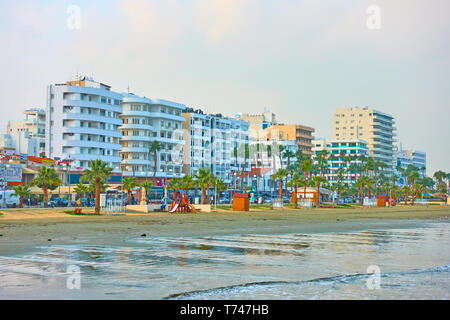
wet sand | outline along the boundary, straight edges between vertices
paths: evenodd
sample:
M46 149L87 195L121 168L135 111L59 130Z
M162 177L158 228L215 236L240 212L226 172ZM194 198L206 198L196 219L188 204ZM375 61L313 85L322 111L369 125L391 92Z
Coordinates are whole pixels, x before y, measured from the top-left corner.
M0 255L13 255L29 251L34 247L42 245L65 244L127 245L127 240L142 237L192 237L255 233L260 234L274 234L298 232L309 233L355 231L368 229L405 228L419 226L426 220L447 221L450 216L450 206L410 206L408 207L349 209L294 209L241 212L225 211L214 213L175 214L161 213L138 214L129 213L125 216L77 216L64 213L65 209L9 209L0 211Z

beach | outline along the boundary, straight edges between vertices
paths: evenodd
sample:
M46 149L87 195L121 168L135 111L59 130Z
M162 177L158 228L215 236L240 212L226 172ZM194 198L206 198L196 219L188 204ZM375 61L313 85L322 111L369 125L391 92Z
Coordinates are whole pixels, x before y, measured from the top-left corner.
M204 236L237 233L335 232L395 226L400 227L414 225L428 219L448 219L450 215L450 206L409 207L349 209L291 209L242 212L224 211L208 213L177 214L161 213L129 213L125 216L87 215L76 216L65 213L67 209L11 209L0 211L0 254L12 254L25 251L37 245L47 245L51 239L52 244L90 243L105 244L115 244L122 243L130 238L138 237L144 234L148 237ZM92 213L93 209L83 210Z
M63 209L11 209L0 211L0 269L1 273L0 298L79 298L158 299L178 296L182 293L245 285L255 282L277 281L288 282L283 288L286 298L311 298L318 294L315 285L311 296L301 296L296 286L310 280L365 272L368 265L377 263L390 272L408 272L450 265L450 248L447 237L438 236L450 232L449 226L450 208L445 206L410 207L349 209L295 209L240 212L227 211L184 214L152 213L147 214L129 213L124 216L78 216L65 213ZM84 293L63 288L67 265L80 265L84 279ZM430 292L429 298L448 298L449 285L448 280ZM255 297L270 299L280 294L277 288L273 293L263 292L254 291ZM350 298L360 297L368 291L352 288ZM195 298L225 297L223 291ZM422 261L418 255L422 252L430 257ZM111 271L114 275L111 282L105 281ZM240 299L242 292L238 290L235 297ZM336 297L347 297L345 292ZM346 258L353 256L351 264ZM427 277L424 283L432 281ZM367 298L381 298L376 295Z

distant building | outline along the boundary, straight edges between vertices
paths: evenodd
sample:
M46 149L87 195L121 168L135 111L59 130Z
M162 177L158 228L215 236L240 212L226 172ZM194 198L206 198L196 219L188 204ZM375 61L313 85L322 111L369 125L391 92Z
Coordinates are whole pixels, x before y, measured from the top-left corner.
M287 140L271 140L269 141L251 141L249 153L250 158L251 174L250 173L252 190L263 191L271 191L274 187L274 183L272 176L281 168L288 168L288 165L292 165L297 161L296 154L298 147L295 141ZM283 152L287 150L292 151L293 157L288 159L283 156ZM275 183L278 189L279 182Z
M86 77L78 77L73 81L67 81L66 83L49 85L47 90L46 131L45 145L46 149L46 155L50 158L70 159L75 167L87 168L91 160L100 159L108 163L118 173L121 160L119 155L121 134L118 129L123 124L119 116L122 112L120 104L122 100L122 94L110 90L110 86Z
M121 140L122 149L119 153L121 157L121 169L124 176L135 176L139 180L153 178L156 169L156 178L159 186L164 183L163 179L182 176L182 165L183 147L185 143L182 139L182 124L185 120L181 113L186 107L185 105L163 100L151 99L144 97L140 97L131 93L123 95L123 101L121 102L122 114L118 117L124 122L119 128L122 135ZM150 151L151 146L154 141L158 141L162 148L157 154L156 168L155 169L154 152Z
M44 109L32 108L24 111L24 119L21 121L8 121L7 132L11 137L14 142L17 153L24 153L33 156L41 156L45 155L45 123L46 115Z
M344 140L334 139L327 140L323 139L317 139L313 141L314 161L317 165L316 155L321 151L326 150L328 154L328 166L326 174L327 179L330 184L335 184L338 182L337 173L340 167L345 169L341 183L345 183L354 184L360 173L350 172L348 171L352 164L362 165L361 164L360 156L368 157L368 144L366 141L358 139L348 139ZM341 152L342 152L346 155L341 158ZM350 155L352 157L345 157Z
M235 116L236 118L244 121L248 121L249 123L250 139L261 140L263 135L264 135L263 130L267 129L270 126L276 124L276 115L272 112L267 109L265 109L264 113L257 113L253 114L249 113L240 113Z
M279 141L284 140L295 141L299 149L301 149L305 155L312 156L313 154L312 148L313 146L312 142L313 138L314 128L301 125L293 124L289 125L283 124L276 124L265 129L265 134L263 139L269 141L274 140Z
M204 114L202 110L189 108L184 111L183 115L186 120L183 124L185 145L183 160L183 172L186 174L197 174L200 168L208 168L217 176L222 179L227 183L231 183L241 171L250 172L250 159L246 159L245 167L243 167L244 163L244 155L245 145L249 145L249 122L241 120L225 117L220 114Z
M412 149L405 150L400 146L398 153L397 151L396 161L396 165L397 173L399 176L398 168L407 169L408 165L413 165L419 169L419 173L421 177L426 176L426 154L425 152Z
M3 156L9 156L14 154L15 153L16 153L15 149L15 145L14 142L9 134L1 134L0 137L0 155Z
M333 128L334 138L339 140L354 139L361 139L368 142L369 154L375 161L382 161L386 163L388 167L386 170L387 175L392 174L395 166L395 157L396 147L394 146L395 138L395 122L392 116L374 109L356 107L354 108L337 108L334 117Z

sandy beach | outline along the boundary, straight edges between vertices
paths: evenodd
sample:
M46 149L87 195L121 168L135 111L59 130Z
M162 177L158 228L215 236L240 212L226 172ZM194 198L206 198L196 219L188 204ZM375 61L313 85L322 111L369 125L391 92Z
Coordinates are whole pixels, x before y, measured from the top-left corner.
M78 216L65 213L66 209L9 209L0 211L0 255L11 255L27 251L35 246L53 244L82 244L86 243L116 245L126 245L127 240L139 237L185 237L249 233L270 234L296 232L308 233L352 231L381 228L398 228L418 225L422 220L436 219L444 221L450 217L450 207L446 206L408 207L349 209L297 209L273 210L242 212L222 211L215 213L178 214L158 213L141 214L128 212L126 216Z

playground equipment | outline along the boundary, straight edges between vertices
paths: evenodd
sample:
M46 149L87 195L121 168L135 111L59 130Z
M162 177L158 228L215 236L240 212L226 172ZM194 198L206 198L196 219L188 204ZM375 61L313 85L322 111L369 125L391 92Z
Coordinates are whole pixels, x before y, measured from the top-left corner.
M169 211L170 213L181 212L196 212L196 210L189 202L189 197L183 190L179 189L174 192L171 205L169 207Z

